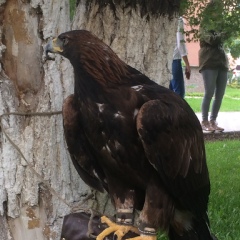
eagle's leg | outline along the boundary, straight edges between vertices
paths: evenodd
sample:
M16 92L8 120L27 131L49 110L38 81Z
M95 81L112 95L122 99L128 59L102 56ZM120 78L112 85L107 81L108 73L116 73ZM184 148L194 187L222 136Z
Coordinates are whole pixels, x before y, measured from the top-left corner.
M129 238L126 240L157 240L157 229L152 227L150 227L146 225L142 222L141 222L138 229L139 229L140 236L138 236L133 238Z
M137 228L133 226L134 210L134 191L130 190L129 191L125 191L124 195L125 196L120 198L119 199L118 194L114 194L113 197L113 201L114 201L117 212L116 217L116 223L113 222L105 216L104 215L101 219L102 222L107 224L109 227L107 228L101 233L97 236L97 240L101 240L105 238L107 236L112 233L117 237L117 240L121 240L124 235L130 231L139 235L139 232Z
M174 205L171 198L167 192L162 184L157 177L153 175L149 181L147 186L144 205L139 218L140 223L139 228L140 236L134 238L130 238L127 240L157 240L157 231L162 230L167 232L172 219L174 214Z

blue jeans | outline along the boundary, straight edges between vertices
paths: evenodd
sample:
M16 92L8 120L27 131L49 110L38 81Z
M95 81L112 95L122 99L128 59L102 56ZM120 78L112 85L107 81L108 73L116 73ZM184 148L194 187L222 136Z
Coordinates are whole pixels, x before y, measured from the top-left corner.
M215 93L211 111L210 120L216 120L222 101L225 92L227 81L227 76L228 72L226 70L218 69L205 69L207 70L202 70L201 72L203 79L205 91L202 103L202 120L204 121L208 121L208 114L210 106L211 101L214 94Z
M172 75L173 77L171 81L170 82L169 89L173 91L179 95L183 98L184 98L185 94L185 89L183 73L181 61L181 59L177 59L172 61Z

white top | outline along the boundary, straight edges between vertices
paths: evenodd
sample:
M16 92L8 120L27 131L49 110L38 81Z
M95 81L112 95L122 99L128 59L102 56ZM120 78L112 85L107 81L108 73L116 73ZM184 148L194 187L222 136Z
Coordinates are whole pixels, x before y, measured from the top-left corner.
M184 56L188 55L187 54L187 50L185 42L184 31L184 23L182 18L181 16L178 20L178 27L176 37L176 41L175 48L173 54L173 60L180 59Z

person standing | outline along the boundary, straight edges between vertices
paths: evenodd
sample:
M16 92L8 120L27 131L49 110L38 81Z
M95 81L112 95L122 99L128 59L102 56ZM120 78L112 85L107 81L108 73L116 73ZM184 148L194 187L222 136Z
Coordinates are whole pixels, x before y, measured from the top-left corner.
M183 60L185 63L185 74L187 79L191 78L190 77L191 71L187 55L187 50L185 42L184 31L184 23L182 18L181 16L178 20L178 27L176 37L176 42L173 55L172 68L172 79L170 82L169 89L175 92L183 98L184 98L185 94L185 87L183 74L182 65L181 61Z
M202 112L202 121L201 123L203 132L212 132L216 131L220 132L224 131L224 128L218 126L216 121L220 108L225 91L227 82L228 66L228 59L226 54L223 48L223 42L226 37L226 33L219 31L204 28L204 27L200 26L200 39L199 62L199 71L202 76L205 90L204 95L202 102L201 108ZM213 11L212 17L218 17L213 14L218 14L216 2L212 1L208 6L208 11ZM211 110L210 119L208 115L209 115L210 103L214 95L214 97ZM209 20L214 22L214 19Z

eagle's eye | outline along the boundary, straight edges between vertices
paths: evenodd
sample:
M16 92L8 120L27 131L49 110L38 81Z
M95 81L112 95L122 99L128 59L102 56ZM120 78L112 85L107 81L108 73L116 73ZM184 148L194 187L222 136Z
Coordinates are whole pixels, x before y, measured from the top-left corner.
M69 40L67 39L69 38L63 37L61 40L63 44L63 46L66 46Z

